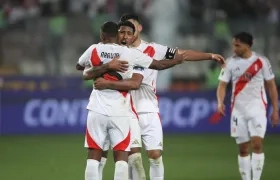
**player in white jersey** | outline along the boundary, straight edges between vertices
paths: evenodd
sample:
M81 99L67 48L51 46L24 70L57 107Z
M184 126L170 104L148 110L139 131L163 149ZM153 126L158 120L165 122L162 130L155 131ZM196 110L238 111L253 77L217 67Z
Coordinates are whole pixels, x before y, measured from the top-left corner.
M267 108L267 101L265 89L266 84L271 100L273 108L273 112L271 118L272 122L272 126L277 126L279 117L278 113L278 95L273 72L269 60L265 57L250 50L253 43L253 37L249 33L243 32L237 34L233 38L233 48L235 55L227 59L226 66L221 71L219 78L220 82L217 90L218 110L221 115L225 115L225 110L224 101L227 85L231 80L232 86L231 119L231 136L234 137L239 147L239 153L238 158L239 170L243 180L260 180L265 158L262 147L263 147L263 139L265 135L267 124L266 112ZM250 146L252 149L252 157L250 154Z
M115 168L115 179L125 180L128 179L127 153L130 149L130 124L131 120L130 95L127 90L99 90L93 89L87 109L89 110L87 124L85 145L88 149L88 158L85 176L86 180L99 180L99 166L103 148L106 138L110 137L110 142L114 151L114 155L116 163ZM89 65L94 68L104 64L104 67L115 57L119 56L124 59L128 60L129 64L128 70L125 72L108 72L102 75L104 79L117 81L130 78L133 72L141 74L144 68L162 69L180 63L178 60L162 62L154 60L148 56L137 50L130 49L126 47L115 44L117 41L118 26L112 22L106 22L101 29L101 37L102 43L96 44L89 47L80 58L78 64L83 65Z
M136 122L132 123L133 129L137 129L140 123L142 138L150 160L150 179L164 179L164 170L161 155L163 144L163 136L161 123L159 115L158 101L156 95L156 85L157 71L148 69L145 69L143 82L138 90L131 91L134 107L136 110L139 120L139 124ZM199 52L190 50L179 50L158 44L145 42L140 39L140 34L142 27L137 16L133 15L124 15L121 19L122 22L129 21L135 25L136 29L136 34L135 32L136 39L130 47L141 51L157 60L168 59L179 59L188 61L203 60L208 60L212 59L223 63L223 57L216 54ZM141 152L141 142L138 137L132 144L129 160L129 164L132 168L132 175L131 179L145 179L145 173L142 165ZM117 89L128 84L128 81L111 82L103 80L97 80L96 83L98 83L96 88L113 88Z

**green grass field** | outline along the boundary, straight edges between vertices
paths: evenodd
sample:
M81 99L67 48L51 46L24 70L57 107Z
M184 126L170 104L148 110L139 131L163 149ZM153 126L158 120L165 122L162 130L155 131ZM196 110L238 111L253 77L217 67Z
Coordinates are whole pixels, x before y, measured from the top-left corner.
M84 135L74 135L62 136L58 135L56 136L0 136L0 179L3 180L68 180L83 180L86 155L86 151L83 147L84 139ZM165 180L240 180L237 168L237 149L234 142L231 138L224 135L166 135L164 143L164 154L163 158L165 166ZM275 135L267 137L265 142L266 162L262 180L279 180L280 164L280 136ZM114 167L112 160L111 154L104 171L104 180L112 180ZM149 168L147 158L143 152L144 161L147 177Z

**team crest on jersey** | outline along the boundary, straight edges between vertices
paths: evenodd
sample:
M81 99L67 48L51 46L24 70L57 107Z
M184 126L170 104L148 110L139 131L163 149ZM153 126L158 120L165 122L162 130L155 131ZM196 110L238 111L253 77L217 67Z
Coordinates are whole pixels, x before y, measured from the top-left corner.
M258 71L258 66L259 65L255 64L255 71Z

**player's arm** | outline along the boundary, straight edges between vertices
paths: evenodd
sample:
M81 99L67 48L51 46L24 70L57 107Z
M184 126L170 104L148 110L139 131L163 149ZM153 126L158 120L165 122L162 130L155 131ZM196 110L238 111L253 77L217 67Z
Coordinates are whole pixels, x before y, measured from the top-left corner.
M221 70L219 77L219 84L216 93L218 105L218 109L217 107L219 113L224 116L225 114L225 108L224 101L226 93L227 86L229 82L231 79L231 73L229 69L228 64Z
M89 68L84 70L83 73L83 79L86 80L95 79L102 76L105 73L111 71L116 71L123 72L127 71L128 67L128 62L126 61L118 60L119 58L118 56L108 63L104 64L103 64L99 66L93 66Z
M144 68L139 66L134 66L133 69L133 74L131 78L118 81L106 80L102 78L98 78L94 83L94 88L99 90L106 89L121 90L126 91L131 90L135 90L139 88L142 82L143 78Z
M278 109L278 93L277 88L274 77L273 79L265 81L265 84L269 94L273 108L273 111L278 111L276 112L280 111Z
M216 94L217 96L217 101L219 105L224 104L225 94L226 96L226 91L228 83L224 81L219 81L219 83Z
M78 63L76 65L76 70L81 71L82 71L86 68L83 66Z
M275 81L275 76L272 70L272 67L268 59L264 58L265 61L263 61L263 74L265 81L265 85L268 91L268 93L270 97L273 108L272 115L271 114L272 126L274 127L278 125L279 120L279 116L278 99L278 94L277 87Z
M210 60L214 60L222 64L226 63L225 62L225 60L222 55L212 53L208 53L202 52L191 50L186 50L178 49L176 52L175 59L179 59L185 61L195 61Z
M106 80L102 78L98 78L94 83L95 90L96 89L101 90L105 89L109 89L125 91L134 90L139 89L139 88L141 84L143 79L143 74L133 73L132 77L128 79L117 81Z
M149 67L148 67L149 69L162 70L168 69L182 63L183 61L179 59L165 60L154 60L153 58L153 60Z

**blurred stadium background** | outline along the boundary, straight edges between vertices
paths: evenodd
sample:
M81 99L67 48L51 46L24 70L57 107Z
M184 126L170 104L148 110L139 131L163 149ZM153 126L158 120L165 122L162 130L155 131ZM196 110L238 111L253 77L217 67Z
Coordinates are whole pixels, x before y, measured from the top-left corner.
M278 87L280 87L280 73L279 68L280 52L278 47L280 38L280 1L276 0L0 0L0 115L0 180L66 179L70 180L83 179L86 151L83 147L86 112L85 108L93 81L82 82L80 73L75 70L75 65L79 57L88 46L99 41L99 28L104 21L111 20L117 21L122 13L132 12L137 14L141 17L144 28L143 39L153 41L173 47L220 53L226 57L231 55L231 36L238 31L250 31L254 36L254 50L269 57L276 75ZM193 63L189 62L165 71L160 72L158 79L158 91L163 125L165 134L164 149L164 159L166 175L166 179L177 180L229 180L240 179L237 168L237 150L234 142L229 136L229 117L218 120L213 116L216 109L215 90L220 67L210 61ZM268 136L265 142L266 158L266 163L263 180L279 180L279 150L280 128L272 129L268 127ZM105 168L104 180L112 179L113 173L113 163L109 163ZM148 164L145 160L146 173L148 173Z

